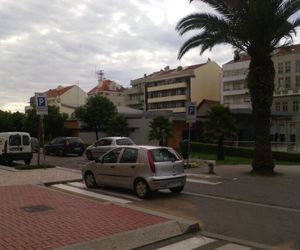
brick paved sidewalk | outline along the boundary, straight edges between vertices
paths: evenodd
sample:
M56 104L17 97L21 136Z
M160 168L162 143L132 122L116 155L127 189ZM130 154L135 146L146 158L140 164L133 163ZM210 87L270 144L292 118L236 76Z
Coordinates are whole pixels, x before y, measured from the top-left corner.
M4 167L0 165L0 186L16 185L37 184L42 184L46 182L63 181L74 179L78 179L82 178L81 173L79 172L72 171L59 168L42 169L28 170L15 170L12 168Z
M21 186L0 186L0 249L52 249L109 236L126 231L143 228L151 225L160 224L168 221L167 219L112 204L107 204L89 200L42 187L27 185ZM49 208L49 210L33 212L29 210L35 206L40 206L40 208Z

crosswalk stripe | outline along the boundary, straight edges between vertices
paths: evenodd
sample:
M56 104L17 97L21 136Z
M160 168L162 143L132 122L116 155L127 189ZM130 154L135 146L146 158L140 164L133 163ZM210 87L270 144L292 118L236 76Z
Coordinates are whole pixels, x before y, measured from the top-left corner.
M131 201L123 199L110 196L97 193L92 192L78 188L69 186L64 184L56 184L51 186L54 187L61 189L79 194L85 195L91 197L103 200L112 201L110 202L115 202L123 204L131 203Z
M123 198L132 200L136 201L140 201L143 199L137 198L137 197L133 195L131 196L132 195L128 195L121 193L112 192L102 189L98 189L100 190L95 190L97 193L98 191L104 194L109 195L121 197ZM87 189L86 185L84 183L80 182L68 182L68 185L77 187Z
M195 249L195 248L203 246L216 241L215 239L204 237L193 237L176 243L157 249L158 250L188 250Z
M196 183L211 185L217 185L223 183L221 182L212 182L204 180L194 179L187 178L187 182Z
M248 250L253 249L245 246L244 246L231 243L227 244L213 250Z

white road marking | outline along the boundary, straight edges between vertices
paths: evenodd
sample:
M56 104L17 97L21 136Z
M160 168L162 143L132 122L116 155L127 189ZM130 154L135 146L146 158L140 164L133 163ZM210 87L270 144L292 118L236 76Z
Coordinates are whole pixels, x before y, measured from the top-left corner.
M123 199L110 196L106 195L103 195L98 193L92 192L78 188L69 186L64 184L57 184L51 186L58 188L72 192L84 195L95 198L103 200L125 204L131 203L131 201Z
M215 239L204 237L193 237L170 245L157 249L158 250L189 250L197 248L208 244L216 241Z
M86 188L86 185L82 182L68 182L68 185L74 186L75 187Z
M205 198L220 200L225 201L247 205L257 206L266 208L277 209L277 210L293 212L300 213L300 209L284 207L275 205L271 205L254 202L241 200L232 198L229 198L211 195L195 193L191 192L183 192L181 193L186 194L200 197Z
M231 243L230 243L228 244L227 244L218 248L214 249L215 250L249 250L253 248L248 247L235 244Z
M97 190L97 189L93 191L99 192L109 195L111 195L121 197L127 199L129 199L137 201L142 201L142 199L138 198L137 197L133 195L133 196L128 195L116 192L112 192L105 190L101 189ZM68 182L68 185L74 186L76 187L83 188L87 190L88 190L88 189L84 183L82 182Z
M193 177L208 178L221 178L221 176L216 175L202 174L192 174L188 173L187 176L189 177Z
M204 184L209 185L217 185L223 183L221 182L212 182L204 180L197 179L193 179L187 178L187 182L196 183Z

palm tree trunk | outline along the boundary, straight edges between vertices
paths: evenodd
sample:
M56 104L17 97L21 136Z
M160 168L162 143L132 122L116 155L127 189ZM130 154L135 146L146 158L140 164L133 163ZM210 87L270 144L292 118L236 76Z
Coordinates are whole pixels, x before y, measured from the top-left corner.
M251 98L252 104L252 112L254 120L255 130L255 146L252 164L253 172L261 174L273 173L273 170L275 166L272 158L272 154L270 141L269 137L270 133L270 128L271 108L273 97L274 85L275 71L273 63L269 55L264 56L260 55L258 56L252 56L252 59L250 65L248 77L248 87L250 91Z

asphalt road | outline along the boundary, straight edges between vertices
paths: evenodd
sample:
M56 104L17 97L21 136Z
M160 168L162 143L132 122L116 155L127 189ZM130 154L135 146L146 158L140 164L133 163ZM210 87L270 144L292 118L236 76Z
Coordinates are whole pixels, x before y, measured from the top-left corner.
M222 166L216 168L217 176L213 176L205 175L208 170L204 168L188 169L186 172L192 175L188 178L194 178L194 182L188 182L183 193L179 195L175 195L168 192L161 192L153 195L150 199L143 201L136 201L135 205L165 212L182 217L199 220L204 230L208 232L220 235L274 246L287 247L292 247L289 249L300 249L300 166L281 166L276 169L280 174L275 177L267 177L251 176L247 173L251 168L248 166ZM84 156L80 157L74 156L65 157L47 156L46 162L57 166L78 169L89 161ZM118 193L125 193L132 195L131 191L115 190ZM212 184L204 184L200 182L203 181Z

